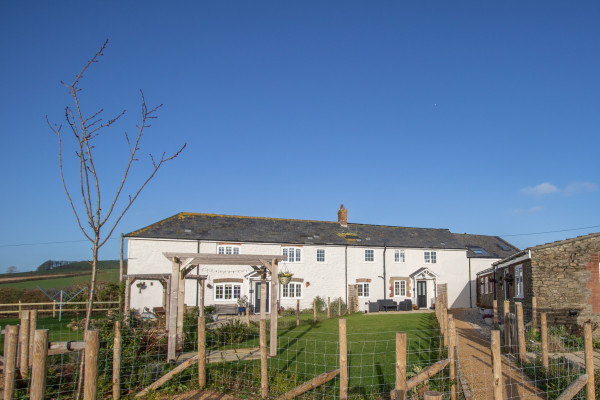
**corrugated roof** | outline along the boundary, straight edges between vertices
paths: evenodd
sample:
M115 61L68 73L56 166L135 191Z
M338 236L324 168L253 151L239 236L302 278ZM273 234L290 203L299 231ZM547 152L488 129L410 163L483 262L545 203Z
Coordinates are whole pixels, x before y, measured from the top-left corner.
M359 224L348 223L346 227L342 226L337 222L285 219L193 213L180 213L124 236L129 237L171 239L204 240L293 244L342 245L372 247L393 247L451 249L462 249L466 247L447 229L416 228Z

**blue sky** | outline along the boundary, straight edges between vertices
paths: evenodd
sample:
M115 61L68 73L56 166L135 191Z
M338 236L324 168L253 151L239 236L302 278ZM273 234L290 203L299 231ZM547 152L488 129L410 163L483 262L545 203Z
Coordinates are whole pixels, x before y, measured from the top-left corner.
M103 199L111 198L128 154L123 132L133 133L139 118L140 88L150 105L165 104L150 130L146 132L129 191L149 172L148 153L174 152L184 142L188 146L180 158L166 165L142 194L100 253L102 259L119 258L119 236L182 211L335 221L340 202L348 209L350 222L449 229L454 232L499 235L521 248L600 230L598 176L600 111L600 3L593 1L563 2L400 1L204 2L101 1L24 2L0 2L0 128L2 156L0 160L0 272L13 264L21 270L33 269L47 259L74 260L91 258L89 247L78 229L60 182L56 140L44 119L64 124L64 107L72 103L61 81L69 82L108 37L111 41L100 63L93 66L82 82L81 102L88 114L103 106L107 117L126 109L126 116L98 141L96 154L103 184ZM536 235L512 235L582 228L591 228Z

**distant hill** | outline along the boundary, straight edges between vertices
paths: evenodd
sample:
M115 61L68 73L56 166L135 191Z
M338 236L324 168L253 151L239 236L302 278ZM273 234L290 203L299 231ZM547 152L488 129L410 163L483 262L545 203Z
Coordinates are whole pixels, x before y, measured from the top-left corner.
M48 260L39 266L37 270L35 271L7 274L0 274L0 278L9 277L13 277L43 275L73 272L82 272L91 271L92 267L90 262L86 261L60 261ZM98 262L98 269L102 270L119 269L119 260L104 260ZM124 269L127 265L127 260L124 260ZM42 268L47 268L53 266L51 269L39 269Z

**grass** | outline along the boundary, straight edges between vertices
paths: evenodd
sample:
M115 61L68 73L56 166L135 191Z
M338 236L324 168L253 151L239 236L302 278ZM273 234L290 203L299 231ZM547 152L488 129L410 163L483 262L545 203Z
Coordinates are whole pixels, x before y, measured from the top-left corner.
M59 278L54 278L48 279L44 278L19 282L0 284L0 287L10 287L22 289L34 289L38 287L45 289L50 288L62 288L71 287L78 284L89 284L91 277L91 271L89 274L85 274L74 276ZM97 274L97 280L101 281L118 282L119 274L119 269L108 269L106 270L99 270Z
M59 322L58 318L46 317L39 317L37 321L37 329L49 329L49 341L66 341L83 340L83 331L74 331L66 325L73 319L72 315L62 316L62 321ZM17 318L4 318L0 320L3 330L6 325L18 325L21 321ZM2 352L4 348L4 341L5 335L2 335L0 339L0 352Z

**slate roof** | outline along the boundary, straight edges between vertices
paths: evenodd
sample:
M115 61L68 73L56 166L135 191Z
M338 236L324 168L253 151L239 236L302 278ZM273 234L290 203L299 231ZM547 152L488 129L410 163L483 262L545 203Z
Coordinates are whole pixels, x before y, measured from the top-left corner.
M497 236L478 235L468 234L453 234L457 240L461 242L464 248L467 248L467 258L498 258L502 259L510 256L520 251L521 250ZM485 254L480 254L480 252L476 252L478 248L485 250Z
M192 213L180 213L136 231L126 234L125 237L142 238L205 240L228 242L241 242L330 245L344 245L364 247L395 247L449 249L465 249L464 244L447 229L416 228L359 224L348 223L347 227L343 227L337 222L268 218Z

